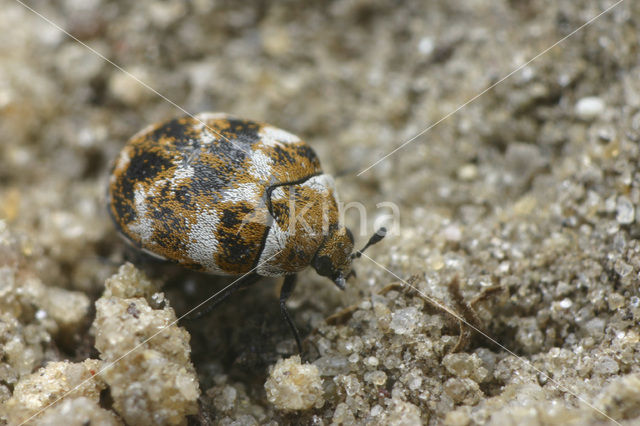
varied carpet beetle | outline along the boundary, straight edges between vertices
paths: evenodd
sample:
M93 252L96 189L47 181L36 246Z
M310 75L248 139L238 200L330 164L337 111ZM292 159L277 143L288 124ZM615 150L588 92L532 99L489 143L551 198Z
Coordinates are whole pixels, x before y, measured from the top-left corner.
M300 339L284 303L295 287L295 274L310 265L321 275L330 278L341 290L352 271L350 262L363 251L353 252L353 235L340 221L339 206L332 176L322 172L319 160L310 146L291 133L267 124L233 117L223 113L202 113L149 126L132 137L122 150L113 167L108 188L109 211L119 231L129 242L155 257L177 262L188 268L220 275L245 275L212 304L211 308L238 288L254 283L262 276L286 276L280 295L280 306L300 349ZM363 249L383 238L386 231L382 227Z

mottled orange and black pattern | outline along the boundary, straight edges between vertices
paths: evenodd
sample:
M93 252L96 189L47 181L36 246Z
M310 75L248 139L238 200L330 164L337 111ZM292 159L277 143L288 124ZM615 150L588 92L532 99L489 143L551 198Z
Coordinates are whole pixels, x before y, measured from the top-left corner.
M247 272L256 266L263 248L271 219L268 208L268 189L278 185L302 181L321 172L318 158L308 145L294 136L266 124L215 114L203 114L196 116L204 122L188 117L171 120L145 129L129 140L114 165L109 185L109 209L118 229L136 245L167 259L179 262L187 267L220 274L239 274ZM309 262L309 253L298 253L309 245L302 244L285 255L298 267ZM299 201L304 204L312 201L313 195L303 191L299 195ZM319 236L305 237L296 231L304 244L310 237L315 244ZM315 220L311 212L304 217Z

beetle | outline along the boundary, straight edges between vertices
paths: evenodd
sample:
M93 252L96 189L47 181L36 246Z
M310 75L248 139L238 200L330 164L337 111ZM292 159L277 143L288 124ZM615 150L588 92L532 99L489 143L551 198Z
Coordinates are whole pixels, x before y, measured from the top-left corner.
M383 228L377 231L361 251L353 252L354 236L340 221L339 204L333 178L322 171L318 157L311 147L295 135L271 125L239 118L223 113L201 113L194 116L186 116L151 125L129 139L114 163L108 183L108 209L117 229L128 242L154 257L179 263L184 267L217 275L242 276L210 305L210 310L238 288L249 286L263 277L285 276L280 295L281 311L295 338L298 348L302 352L299 336L285 303L296 285L296 273L309 266L330 279L341 289L345 289L345 280L354 273L350 265L366 248L382 239L387 231Z

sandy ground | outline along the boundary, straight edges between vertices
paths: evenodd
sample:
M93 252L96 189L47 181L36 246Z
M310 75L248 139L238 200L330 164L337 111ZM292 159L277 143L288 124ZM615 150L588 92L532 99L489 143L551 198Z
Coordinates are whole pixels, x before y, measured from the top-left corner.
M0 18L0 423L67 424L354 424L638 424L640 420L640 208L640 2L623 1L584 28L574 31L615 3L611 1L290 1L37 1L27 3L87 46L83 46L14 0L2 0ZM106 184L112 162L128 138L148 124L185 114L176 105L189 112L220 111L273 124L301 136L317 151L325 170L335 175L342 201L362 203L365 218L352 208L346 218L361 246L385 216L396 214L398 227L356 264L357 275L343 292L311 270L304 272L289 305L305 339L301 360L278 308L279 280L267 280L230 298L204 320L174 324L173 320L231 281L152 262L129 249L117 236L105 206ZM487 334L484 338L433 304L434 300ZM144 86L113 65L122 67L150 87Z

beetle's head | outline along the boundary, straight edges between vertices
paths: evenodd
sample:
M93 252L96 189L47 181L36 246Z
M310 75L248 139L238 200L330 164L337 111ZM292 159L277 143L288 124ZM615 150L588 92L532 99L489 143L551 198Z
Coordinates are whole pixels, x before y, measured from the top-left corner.
M351 267L352 259L360 257L363 251L370 246L378 242L386 235L386 228L381 228L372 236L367 244L360 251L353 252L354 241L353 236L350 230L344 226L336 228L330 232L322 245L316 253L312 262L312 266L316 270L318 274L330 278L340 289L344 289L346 279L355 274Z

